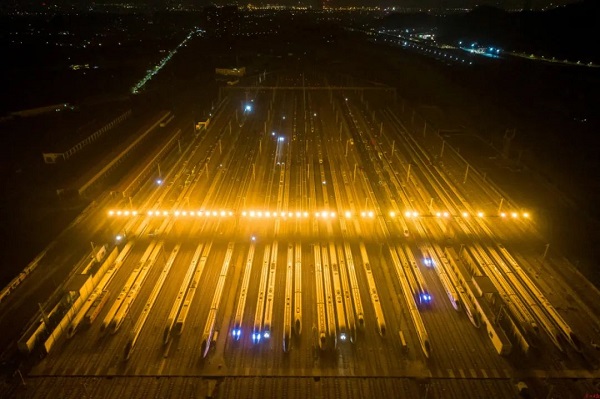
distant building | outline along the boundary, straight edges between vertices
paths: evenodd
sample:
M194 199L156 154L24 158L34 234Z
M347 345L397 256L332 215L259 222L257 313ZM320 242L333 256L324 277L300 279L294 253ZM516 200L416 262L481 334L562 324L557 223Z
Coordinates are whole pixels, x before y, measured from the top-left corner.
M230 76L243 77L246 73L246 69L245 67L242 67L238 68L216 68L214 72L218 75Z

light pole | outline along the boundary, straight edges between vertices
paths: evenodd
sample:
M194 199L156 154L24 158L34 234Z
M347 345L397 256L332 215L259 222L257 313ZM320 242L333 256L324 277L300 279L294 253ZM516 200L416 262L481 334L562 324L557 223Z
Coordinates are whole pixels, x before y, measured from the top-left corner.
M407 184L408 184L410 176L411 169L411 165L410 163L408 164L407 175L406 180Z
M545 247L544 254L543 252L542 262L544 262L548 252L550 245L548 242Z
M499 215L501 212L504 199L505 198L501 198L499 205L498 212Z
M348 156L348 145L349 147L351 140L352 142L352 139L348 139L347 141L346 139L346 156Z
M466 184L467 179L469 170L469 164L467 164L467 166L464 177L463 184Z

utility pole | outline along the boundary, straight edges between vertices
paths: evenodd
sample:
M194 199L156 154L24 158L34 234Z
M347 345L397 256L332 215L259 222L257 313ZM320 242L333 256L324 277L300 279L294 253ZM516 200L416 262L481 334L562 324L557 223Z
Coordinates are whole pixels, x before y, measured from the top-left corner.
M514 138L516 135L516 129L506 129L505 133L503 137L503 152L502 154L505 159L508 159L510 156L510 151L511 143Z
M410 162L408 165L408 167L406 180L407 184L408 184L410 176L411 166Z
M543 252L542 262L544 262L546 258L550 245L548 242L545 247L544 254Z
M505 198L501 198L500 201L498 210L498 214L502 213L501 212L504 199Z
M39 308L42 316L42 318L47 328L50 328L50 322L48 317L46 313L43 308L42 304L40 303L38 303Z
M463 184L466 184L467 179L469 170L469 164L467 164L467 166L463 182Z
M23 386L26 386L26 384L22 374L20 370L21 369L17 369L17 372L20 378L21 382Z

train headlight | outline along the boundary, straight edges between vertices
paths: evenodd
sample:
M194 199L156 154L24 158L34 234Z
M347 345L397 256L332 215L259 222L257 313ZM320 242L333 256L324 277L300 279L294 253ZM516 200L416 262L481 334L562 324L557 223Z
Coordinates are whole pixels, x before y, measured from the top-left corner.
M346 339L346 335L347 334L343 333L340 335L340 339L343 341L347 340Z
M266 340L267 339L270 337L270 333L268 331L264 333L263 336Z

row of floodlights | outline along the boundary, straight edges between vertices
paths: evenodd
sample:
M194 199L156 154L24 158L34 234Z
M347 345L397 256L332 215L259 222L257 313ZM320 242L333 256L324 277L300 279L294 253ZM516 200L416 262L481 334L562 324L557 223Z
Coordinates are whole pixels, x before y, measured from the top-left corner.
M163 210L150 210L144 213L148 216L173 216L177 217L182 216L229 217L234 216L234 212L222 210L192 210L188 211L184 210L171 211ZM293 218L300 219L309 217L309 212L304 211L288 212L284 211L278 212L255 210L241 211L241 216L245 218ZM136 210L108 210L108 216L136 216L141 213ZM515 219L522 218L528 219L530 216L528 212L519 213L517 212L502 212L498 214L502 218L511 218ZM313 214L315 218L327 219L336 217L338 213L331 211L318 211ZM360 218L374 218L376 214L372 211L360 211ZM407 211L403 214L405 218L416 218L422 215L415 211ZM435 216L439 218L450 218L452 215L448 212L436 212ZM345 211L343 215L348 219L353 217L353 213L349 211ZM484 211L475 213L477 217L481 218L485 217ZM396 212L392 211L388 213L391 218L398 216ZM470 217L470 213L464 212L460 215L464 218Z
M527 219L531 216L528 212L519 213L515 212L506 213L508 212L502 212L498 214L502 218L506 218L510 217L516 219L521 217ZM435 216L439 218L449 218L451 215L447 212L435 212ZM486 216L484 212L480 211L476 213L476 217L482 218ZM466 212L462 212L461 216L464 218L470 217L470 213ZM410 217L407 213L405 216ZM413 213L413 217L414 215L416 213Z
M510 217L516 219L521 217L526 219L530 217L528 212L519 213L515 212L508 213L506 212L502 212L498 214L502 218L506 218ZM407 218L416 218L420 216L419 212L413 211L406 211L403 215ZM448 218L452 216L448 211L441 212L439 211L435 213L435 217L442 218ZM481 218L485 217L485 213L481 211L476 213L477 217ZM471 214L467 212L462 212L461 216L464 218L468 218ZM388 214L393 218L396 217L396 212L392 211Z
M150 210L145 213L145 215L150 216L194 216L204 216L208 217L213 216L218 216L222 217L233 216L233 212L229 211L219 210L221 211L213 210L183 211L152 210ZM109 216L136 216L140 214L138 211L120 210L109 210L108 213Z

